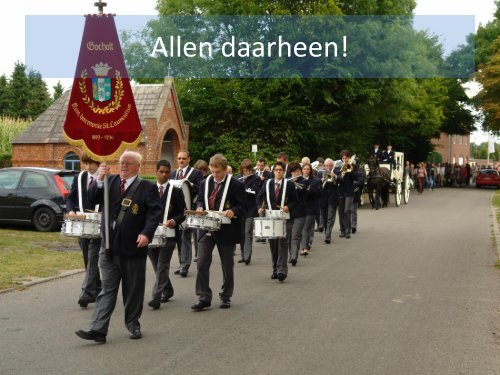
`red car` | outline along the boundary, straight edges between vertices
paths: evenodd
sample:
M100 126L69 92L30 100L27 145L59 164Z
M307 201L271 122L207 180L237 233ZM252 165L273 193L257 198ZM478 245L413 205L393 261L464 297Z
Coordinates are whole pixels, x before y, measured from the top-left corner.
M479 188L485 186L493 186L497 188L500 188L500 177L499 172L493 169L481 169L478 173L475 183L476 183L476 188Z

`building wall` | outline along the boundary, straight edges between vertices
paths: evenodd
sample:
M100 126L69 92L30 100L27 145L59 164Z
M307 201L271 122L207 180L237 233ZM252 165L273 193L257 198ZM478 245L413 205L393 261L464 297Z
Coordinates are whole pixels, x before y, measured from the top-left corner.
M442 132L439 139L434 139L433 143L435 146L435 151L441 154L443 162L448 162L452 163L465 164L470 161L470 135L449 135Z

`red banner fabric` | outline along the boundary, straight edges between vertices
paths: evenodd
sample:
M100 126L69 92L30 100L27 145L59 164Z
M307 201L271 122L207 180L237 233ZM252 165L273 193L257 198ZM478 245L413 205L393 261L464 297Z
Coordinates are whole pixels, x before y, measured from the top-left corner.
M112 160L125 148L134 148L141 141L142 129L134 100L119 41L113 15L87 15L86 19L76 71L64 127L65 136L70 144L79 146L98 161Z

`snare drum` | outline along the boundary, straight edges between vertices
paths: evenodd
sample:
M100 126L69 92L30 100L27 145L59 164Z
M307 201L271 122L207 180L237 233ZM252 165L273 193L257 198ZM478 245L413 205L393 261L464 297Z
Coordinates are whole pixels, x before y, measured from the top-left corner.
M191 228L195 228L210 231L216 231L220 230L221 226L221 220L215 217L211 217L207 215L186 215L186 221L187 227Z
M290 212L286 213L282 210L266 210L266 218L273 219L277 219L286 220L290 219Z
M157 228L154 234L152 241L150 242L148 246L151 247L162 247L166 245L167 243L167 239L170 238L174 238L175 236L175 230L174 228L170 228L164 225L160 224Z
M207 211L207 217L215 218L220 220L221 222L221 224L231 224L231 219L225 216L223 216L221 212L217 211L209 211L211 210Z
M100 230L101 217L101 213L85 213L72 216L66 216L63 224L61 229L61 233L65 236L71 237L92 238L97 238L101 237Z
M261 239L271 239L284 238L286 235L286 220L280 219L271 219L262 217L254 218L254 237Z

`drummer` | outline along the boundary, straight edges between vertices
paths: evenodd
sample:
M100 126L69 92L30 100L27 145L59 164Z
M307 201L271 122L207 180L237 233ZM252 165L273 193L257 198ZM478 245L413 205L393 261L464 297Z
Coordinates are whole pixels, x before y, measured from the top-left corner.
M164 224L169 228L175 228L175 237L169 237L165 246L151 247L148 248L148 255L156 275L155 283L153 287L152 298L148 305L155 310L160 308L161 303L166 303L175 294L169 276L170 261L179 235L179 226L184 220L185 201L182 190L169 184L171 165L167 160L160 160L157 164L156 168L157 186L164 213L167 208L168 212L167 220ZM172 191L169 202L169 192L172 187Z
M266 209L273 210L281 210L288 214L297 201L297 196L295 187L293 182L284 179L286 164L281 161L276 161L273 168L274 178L270 179L264 183L257 197L257 206L259 215L264 216ZM282 282L286 279L288 271L287 263L288 257L288 248L287 237L278 239L269 239L270 249L272 257L272 265L273 271L270 279L277 279Z
M85 267L85 276L78 302L81 308L86 308L89 303L94 303L101 288L101 283L98 263L101 238L94 238L90 239L81 237L77 240L82 251ZM91 158L88 154L82 153L80 158L82 170L81 175L81 192L79 189L79 175L75 175L70 192L66 200L66 204L69 215L75 215L77 211L82 213L88 210L94 210L95 207L91 206L88 194L89 187L96 181L98 174L98 169L99 163ZM82 194L82 207L79 207L79 195Z
M216 244L220 256L223 276L223 282L220 295L220 308L230 308L234 285L234 263L233 254L237 245L241 239L241 221L246 215L246 200L244 184L236 178L227 174L227 159L221 154L216 154L209 160L209 168L211 173L199 186L199 195L196 203L197 211L216 210L231 220L231 224L222 224L220 230L211 232L200 229L198 233L198 251L196 289L196 293L199 299L191 308L195 311L199 311L211 306L212 292L209 286L209 273L212 260L212 253Z

